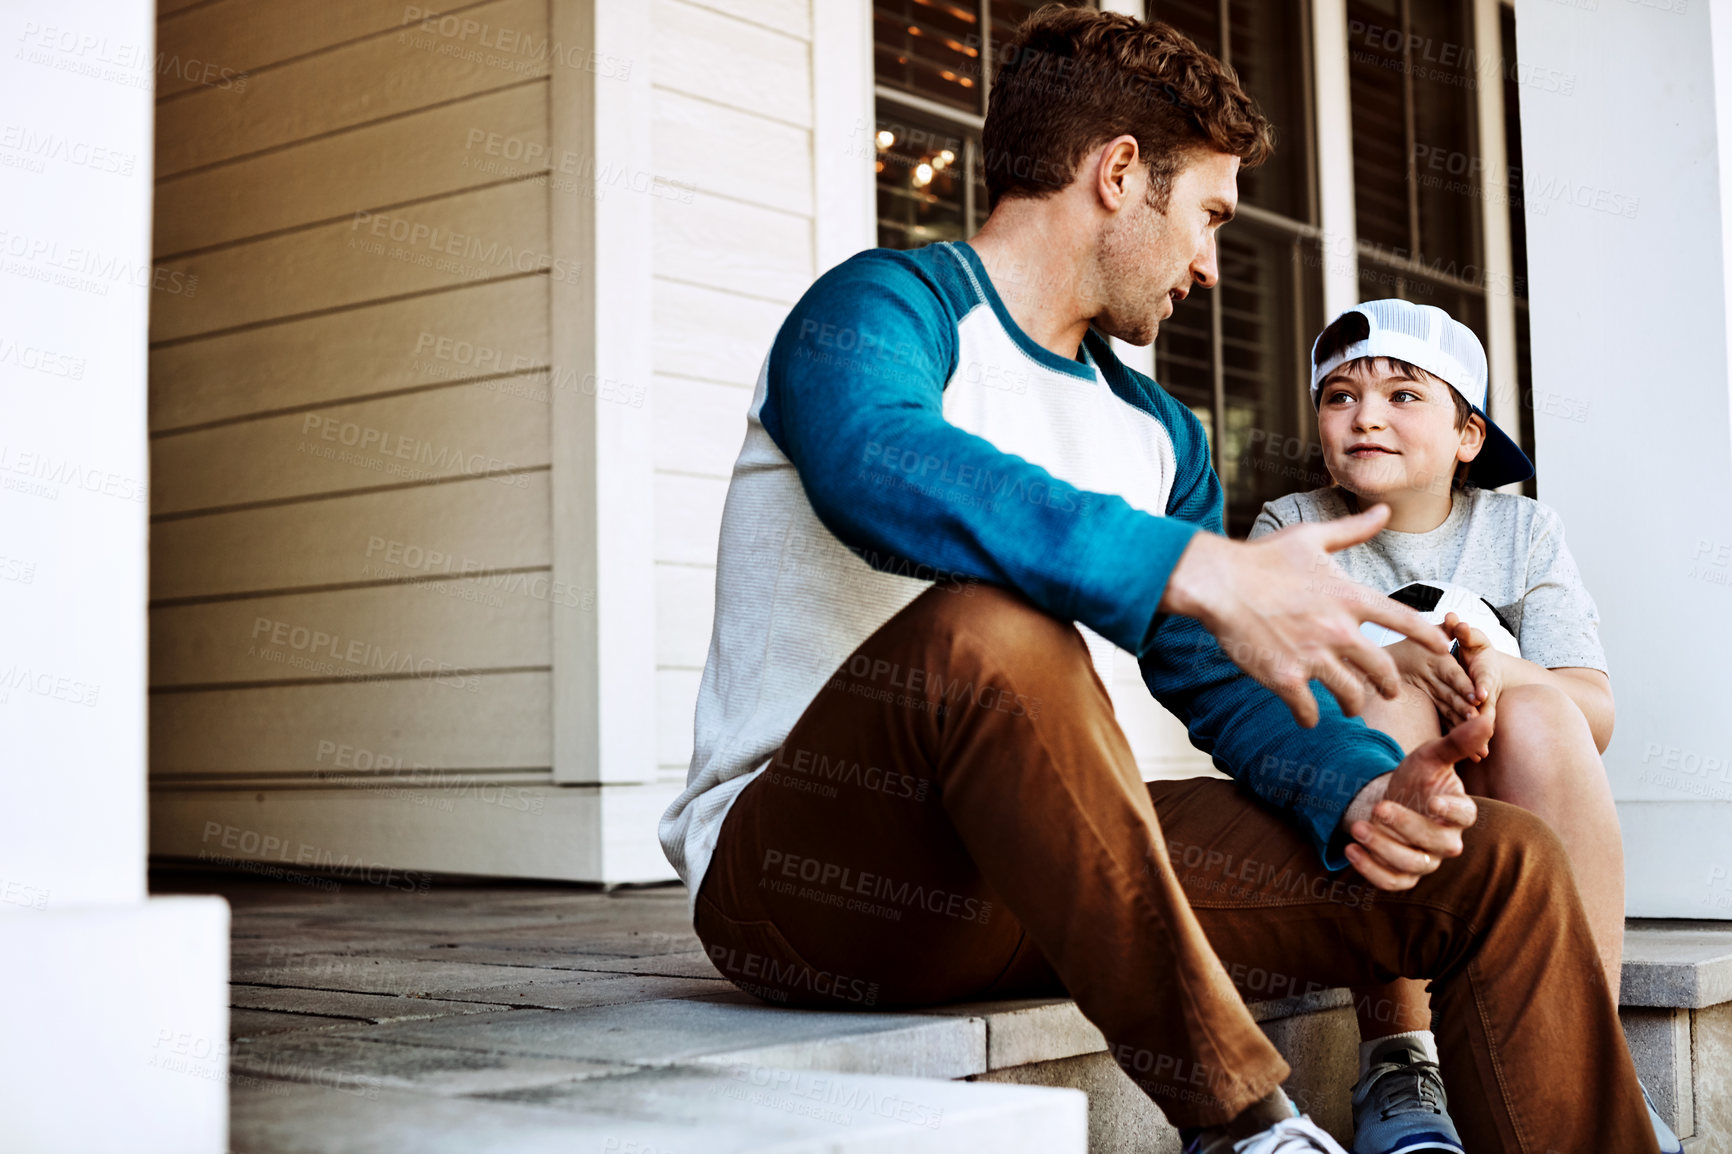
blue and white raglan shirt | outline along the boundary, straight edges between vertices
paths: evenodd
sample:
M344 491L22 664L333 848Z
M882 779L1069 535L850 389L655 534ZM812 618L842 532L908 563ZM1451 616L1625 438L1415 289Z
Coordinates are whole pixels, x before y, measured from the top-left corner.
M941 242L913 252L869 249L828 272L802 297L781 327L759 377L725 505L719 544L715 623L696 708L695 749L686 788L660 820L661 845L695 900L728 809L765 765L827 680L870 635L932 584L977 580L1015 589L1051 615L1079 624L1102 671L1114 645L1136 654L1150 692L1188 725L1191 742L1266 802L1291 813L1334 869L1346 865L1334 842L1342 811L1367 781L1394 768L1402 756L1395 740L1343 715L1328 690L1313 682L1322 716L1318 727L1301 729L1279 698L1239 671L1196 620L1155 611L1171 573L1195 532L1221 532L1223 497L1200 421L1150 379L1121 365L1106 339L1091 330L1073 361L1036 345L1011 318L971 247Z

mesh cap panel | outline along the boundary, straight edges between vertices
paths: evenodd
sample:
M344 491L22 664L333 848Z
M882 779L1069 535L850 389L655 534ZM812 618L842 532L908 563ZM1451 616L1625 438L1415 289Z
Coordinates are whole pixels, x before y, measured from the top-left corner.
M1311 387L1314 400L1323 379L1338 366L1361 357L1391 356L1422 368L1452 385L1476 410L1485 408L1488 372L1485 351L1473 331L1436 306L1418 305L1396 298L1361 303L1348 310L1365 316L1371 330L1366 339L1347 346L1320 364L1314 364Z

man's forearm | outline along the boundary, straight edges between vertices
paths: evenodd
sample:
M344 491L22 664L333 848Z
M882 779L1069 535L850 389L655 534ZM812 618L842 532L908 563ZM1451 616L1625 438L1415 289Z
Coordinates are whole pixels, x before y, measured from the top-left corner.
M1162 613L1174 613L1200 621L1212 630L1224 592L1231 588L1234 544L1226 538L1212 532L1200 531L1193 535L1170 574L1158 607Z

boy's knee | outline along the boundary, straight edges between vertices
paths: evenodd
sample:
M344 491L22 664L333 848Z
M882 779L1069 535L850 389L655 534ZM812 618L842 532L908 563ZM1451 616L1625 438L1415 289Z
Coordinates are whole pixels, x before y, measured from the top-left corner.
M1597 754L1592 733L1581 710L1567 693L1550 685L1522 685L1508 688L1498 698L1496 723L1498 736L1494 739L1493 752L1504 771L1513 770L1542 777L1559 772L1579 753Z
M1571 722L1580 716L1580 711L1571 697L1562 690L1551 685L1525 684L1507 688L1499 696L1496 704L1500 731L1507 724L1536 724L1557 725Z
M1398 695L1394 700L1386 699L1376 694L1370 695L1361 714L1367 725L1387 733L1399 742L1405 752L1441 735L1442 729L1436 705L1428 693L1402 680Z

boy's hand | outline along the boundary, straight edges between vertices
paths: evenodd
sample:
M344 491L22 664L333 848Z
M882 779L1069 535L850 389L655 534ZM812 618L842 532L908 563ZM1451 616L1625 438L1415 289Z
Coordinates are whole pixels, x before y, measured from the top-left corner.
M1414 749L1393 772L1373 780L1356 796L1342 820L1353 840L1344 850L1349 861L1373 886L1390 892L1411 889L1424 876L1436 870L1444 859L1462 853L1461 832L1477 821L1477 808L1454 771L1454 764L1490 741L1491 721L1482 715L1462 723L1443 736Z
M1382 504L1358 515L1334 521L1291 526L1245 544L1208 533L1196 533L1174 569L1158 608L1198 619L1213 634L1230 660L1285 701L1300 726L1315 726L1320 712L1308 683L1320 679L1335 696L1345 715L1362 713L1368 685L1388 700L1399 696L1400 684L1392 659L1358 629L1370 620L1415 639L1417 644L1443 654L1448 640L1412 609L1350 581L1329 555L1373 537L1387 522L1390 510Z
M1385 647L1394 661L1403 680L1426 694L1452 727L1478 714L1474 682L1459 662L1447 653L1439 654L1410 640L1404 640Z
M1455 658L1474 687L1474 702L1480 714L1495 725L1496 703L1503 687L1502 655L1492 647L1488 637L1481 631L1472 628L1453 614L1446 615L1444 626L1446 633L1460 645ZM1477 763L1488 755L1490 735L1488 731L1486 742L1468 755Z

